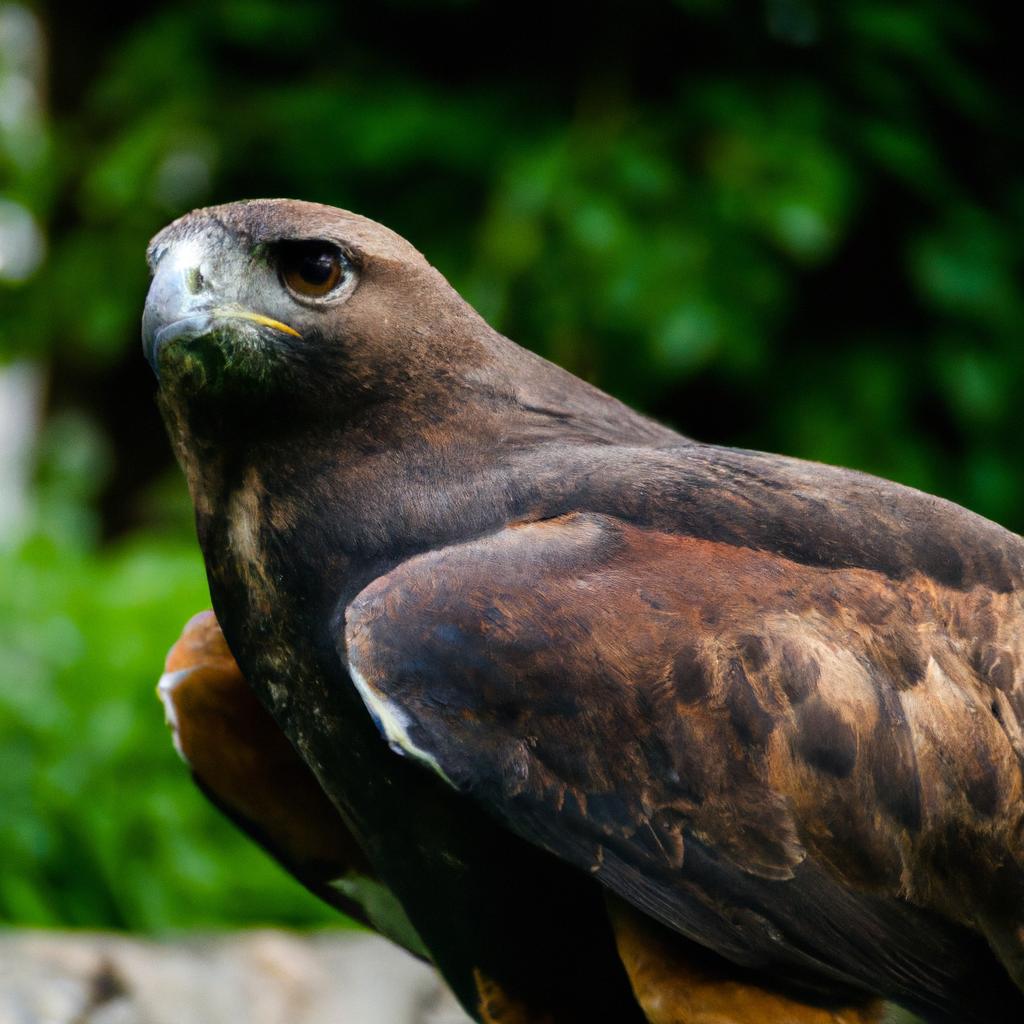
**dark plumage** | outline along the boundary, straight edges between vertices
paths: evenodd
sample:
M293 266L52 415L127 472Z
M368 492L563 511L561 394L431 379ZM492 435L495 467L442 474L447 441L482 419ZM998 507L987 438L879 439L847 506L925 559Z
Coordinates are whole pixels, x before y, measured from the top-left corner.
M1024 540L948 502L857 473L774 456L694 444L494 333L409 244L383 227L339 210L291 201L259 201L195 212L156 237L144 336L172 441L190 485L217 618L246 679L298 753L304 789L322 788L341 817L340 867L357 862L399 901L412 929L470 1010L487 1021L704 1020L767 1020L858 1022L877 1019L876 997L898 1001L935 1022L1011 1022L1024 1014ZM198 775L217 800L220 774L215 755ZM272 829L262 837L302 877Z

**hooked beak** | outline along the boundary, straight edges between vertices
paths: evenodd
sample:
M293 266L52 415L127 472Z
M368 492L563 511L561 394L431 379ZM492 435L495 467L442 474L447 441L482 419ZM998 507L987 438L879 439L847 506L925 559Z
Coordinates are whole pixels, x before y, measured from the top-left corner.
M247 322L301 339L301 334L289 325L261 314L246 310L226 307L216 307L209 310L191 314L157 327L153 330L147 330L144 319L143 346L147 360L159 379L160 353L167 344L177 339L191 339L213 334L218 328L228 326L231 321Z
M145 356L159 379L161 374L162 354L175 342L195 342L202 345L207 338L214 340L244 325L257 332L264 331L301 338L299 331L285 323L247 308L237 300L240 296L235 282L243 279L245 268L235 261L232 249L223 238L212 234L172 241L162 252L156 264L143 315L142 338Z

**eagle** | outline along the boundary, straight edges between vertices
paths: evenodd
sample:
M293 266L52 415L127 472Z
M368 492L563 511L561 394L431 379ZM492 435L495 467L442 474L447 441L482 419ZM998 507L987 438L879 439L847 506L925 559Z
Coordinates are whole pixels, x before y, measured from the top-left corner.
M292 200L252 200L190 212L159 232L147 252L153 276L143 318L143 349L158 378L157 401L190 491L214 609L189 622L159 684L177 745L205 793L312 890L436 965L472 1017L491 1024L871 1024L894 1002L933 1024L1008 1024L1024 1017L1024 539L950 502L861 473L769 454L698 443L656 423L493 330L410 243L382 225L340 209Z

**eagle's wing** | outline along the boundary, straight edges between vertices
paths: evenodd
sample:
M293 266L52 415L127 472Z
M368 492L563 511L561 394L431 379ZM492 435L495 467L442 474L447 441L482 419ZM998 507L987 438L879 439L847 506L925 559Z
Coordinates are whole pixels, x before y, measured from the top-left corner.
M577 513L511 527L475 541L413 557L365 588L347 607L343 655L368 707L394 748L421 760L492 810L513 830L592 874L635 907L739 964L768 969L798 985L878 993L944 1020L1018 1020L1023 1001L974 928L988 929L993 946L1024 924L1022 907L993 907L1020 882L1022 785L1019 680L996 686L967 639L977 616L1005 616L1011 643L1024 644L1024 620L1016 594L947 590L932 580L893 580L873 570L810 567L769 552L640 528L609 516Z
M426 956L421 942L391 892L377 880L365 856L313 774L251 690L230 651L213 611L205 611L191 618L168 654L158 690L177 751L189 766L195 782L213 804L318 897L343 912L382 933L417 956Z

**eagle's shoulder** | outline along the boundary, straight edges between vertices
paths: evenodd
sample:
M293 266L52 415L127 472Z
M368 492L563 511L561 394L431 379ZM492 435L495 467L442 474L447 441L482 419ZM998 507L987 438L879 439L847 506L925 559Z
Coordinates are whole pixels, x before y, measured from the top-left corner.
M630 521L667 531L768 551L797 562L829 568L867 568L897 580L922 574L940 585L964 591L978 585L1002 593L1024 589L1024 538L951 501L866 473L780 455L681 441L665 448L607 449L577 475L567 474L565 506L606 511Z
M974 925L975 896L942 881L964 867L949 859L969 848L976 879L997 869L991 853L1020 843L1021 608L1015 592L944 586L924 572L892 574L864 566L830 567L759 545L641 526L606 514L574 513L528 523L414 557L369 585L346 608L345 657L371 711L394 747L423 760L526 837L586 870L645 912L740 963L780 963L797 978L807 968L903 997L925 989L947 999L950 964L980 957L979 940L957 930ZM916 980L910 986L894 957L908 957Z

